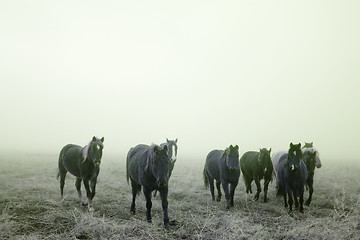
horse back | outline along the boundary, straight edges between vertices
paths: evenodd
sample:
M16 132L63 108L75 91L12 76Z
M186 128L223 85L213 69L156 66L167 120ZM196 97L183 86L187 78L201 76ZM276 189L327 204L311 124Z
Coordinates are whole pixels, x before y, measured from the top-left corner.
M219 163L220 165L220 159L221 159L224 152L223 150L212 150L207 156L206 158L205 169L208 174L213 178L219 181L220 181L220 168Z
M61 164L68 172L77 177L80 177L80 167L82 160L83 162L82 151L82 147L78 145L73 144L69 144L65 146L64 146L60 153L59 158L59 168Z
M246 175L251 176L258 171L259 165L257 161L259 152L254 151L247 151L249 152L245 152L240 159L240 164L241 172Z
M142 176L144 172L145 167L147 158L147 153L149 146L144 144L140 144L130 149L127 156L126 169L127 167L127 182L130 178L131 179L139 184L142 184L141 181Z

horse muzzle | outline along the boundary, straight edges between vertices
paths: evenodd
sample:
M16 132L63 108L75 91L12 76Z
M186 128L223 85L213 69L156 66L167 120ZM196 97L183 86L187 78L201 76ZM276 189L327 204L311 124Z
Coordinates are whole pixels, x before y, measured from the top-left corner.
M157 180L157 183L158 187L163 187L167 185L167 181L164 179L162 180Z

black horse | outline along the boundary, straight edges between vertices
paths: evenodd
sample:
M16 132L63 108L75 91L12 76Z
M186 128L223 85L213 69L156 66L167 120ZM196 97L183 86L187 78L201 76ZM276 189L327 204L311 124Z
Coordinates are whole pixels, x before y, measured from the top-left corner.
M258 152L254 151L249 151L243 154L243 155L240 159L240 165L242 174L245 182L246 188L246 193L252 193L251 186L252 181L254 180L257 187L257 192L255 195L254 199L257 200L259 199L259 195L261 191L260 180L264 178L264 202L268 201L267 195L269 182L272 181L273 167L270 156L271 148L268 150L264 148Z
M63 190L65 183L65 179L67 172L69 172L76 177L76 182L75 184L81 204L84 206L88 205L89 211L93 211L92 200L95 195L95 191L97 179L100 170L100 166L102 155L104 138L99 139L94 136L87 146L83 147L77 145L71 144L66 145L61 151L59 157L58 166L58 170L57 179L60 175L60 182L61 198L63 198ZM83 181L86 190L88 202L82 202L81 185L81 181Z
M303 212L303 201L304 187L308 174L308 172L305 164L302 160L301 143L295 145L290 142L290 148L287 154L281 156L278 167L277 178L278 183L281 190L283 192L285 207L287 207L289 202L290 215L292 213L292 209L293 199L295 202L295 207L299 207L299 203L297 198L299 194L300 208L300 212ZM289 199L287 204L287 193Z
M203 175L204 184L207 189L210 184L210 189L211 195L213 200L215 200L214 193L214 180L216 181L216 185L218 193L217 201L221 201L221 194L220 183L222 185L227 203L226 204L226 209L233 207L234 197L235 190L238 184L239 179L240 175L239 158L239 148L237 144L234 148L231 144L230 147L224 150L213 150L207 155ZM230 194L229 191L229 183L230 185Z
M303 159L307 168L308 172L308 176L306 180L306 186L309 190L309 194L308 198L305 202L305 205L308 206L310 205L312 199L313 189L314 174L315 170L316 162L316 156L317 152L312 149L314 148L310 148L307 150L303 151Z
M151 223L152 222L151 211L152 204L151 197L151 193L155 190L159 191L162 203L164 227L169 228L168 206L168 202L167 198L168 194L168 186L170 165L171 163L167 151L168 150L166 145L162 147L154 144L150 146L141 144L130 149L127 155L127 160L126 164L127 172L127 182L130 178L132 189L132 202L130 211L135 215L135 202L136 196L141 190L141 186L143 186L143 190L146 200L146 204L147 212L146 210L147 221Z

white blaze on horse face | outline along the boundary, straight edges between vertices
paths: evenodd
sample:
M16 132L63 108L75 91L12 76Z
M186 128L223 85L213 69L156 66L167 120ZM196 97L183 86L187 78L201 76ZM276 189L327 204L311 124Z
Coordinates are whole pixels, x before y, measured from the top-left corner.
M96 145L97 150L100 150L100 146L98 145Z
M295 167L294 168L294 164L291 165L291 170L294 171Z

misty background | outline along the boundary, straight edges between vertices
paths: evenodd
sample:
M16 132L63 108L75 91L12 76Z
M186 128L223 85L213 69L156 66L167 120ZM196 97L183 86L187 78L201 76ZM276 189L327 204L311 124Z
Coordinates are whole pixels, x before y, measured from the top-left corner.
M290 142L313 142L320 152L322 160L357 160L360 130L360 66L360 1L354 1L134 1L14 1L0 2L0 104L1 108L0 133L2 138L0 152L58 153L66 143L86 145L94 135L105 138L104 156L125 156L130 147L140 143L159 143L178 137L179 157L192 157L203 161L210 150L225 148L231 144L239 144L241 155L246 151L272 147L272 152L287 150Z

